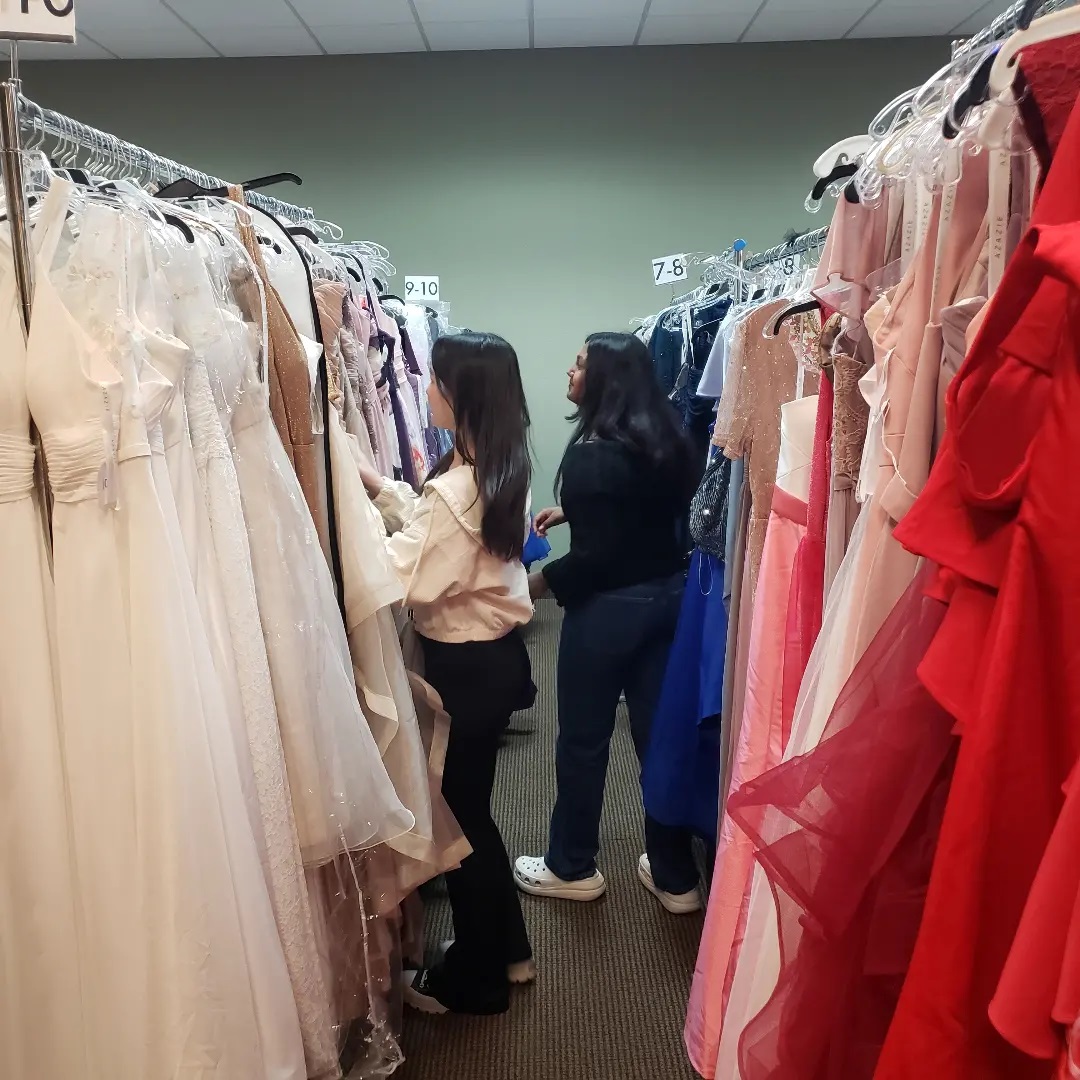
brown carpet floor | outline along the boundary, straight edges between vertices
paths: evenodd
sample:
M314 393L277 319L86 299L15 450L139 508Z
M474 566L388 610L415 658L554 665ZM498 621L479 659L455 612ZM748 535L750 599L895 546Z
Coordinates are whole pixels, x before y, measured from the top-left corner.
M612 748L599 864L610 884L606 896L594 904L522 898L540 974L536 985L517 991L510 1013L492 1018L406 1016L404 1038L405 1064L397 1075L402 1080L689 1080L694 1077L682 1044L683 1021L702 919L669 916L636 880L636 863L643 846L638 768L625 716L621 716ZM560 611L545 601L528 632L539 696L535 709L516 718L502 752L495 796L496 814L512 855L544 853L554 791L555 677ZM450 914L443 893L437 888L428 901L429 942L450 937Z

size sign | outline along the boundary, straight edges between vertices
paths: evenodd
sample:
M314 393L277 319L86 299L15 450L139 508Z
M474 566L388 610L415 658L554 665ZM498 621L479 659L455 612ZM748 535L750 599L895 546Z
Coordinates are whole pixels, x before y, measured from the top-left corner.
M658 286L675 283L679 283L685 280L687 276L686 256L680 254L652 260L652 265L654 284Z
M29 40L74 43L76 38L75 0L0 0L0 38L20 40Z
M438 276L405 276L405 291L406 299L417 301L426 301L437 300L441 299L440 286L440 280Z

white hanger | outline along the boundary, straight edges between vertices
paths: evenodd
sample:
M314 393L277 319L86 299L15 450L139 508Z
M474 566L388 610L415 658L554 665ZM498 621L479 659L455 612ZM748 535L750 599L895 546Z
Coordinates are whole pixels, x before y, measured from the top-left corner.
M829 175L837 165L854 162L868 151L873 144L873 139L867 134L846 138L836 143L823 153L816 161L814 167L814 173L820 179Z
M1080 8L1071 7L1035 20L1027 29L1015 33L1002 44L993 63L989 79L990 95L998 97L1010 89L1015 78L1016 68L1022 51L1035 45L1070 36L1080 34Z

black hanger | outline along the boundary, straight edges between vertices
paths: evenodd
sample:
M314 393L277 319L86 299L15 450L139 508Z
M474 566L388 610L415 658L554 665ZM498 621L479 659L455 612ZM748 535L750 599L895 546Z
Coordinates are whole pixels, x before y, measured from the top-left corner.
M285 229L291 236L303 236L309 239L316 244L320 243L319 237L311 230L302 226L290 226Z
M813 188L810 197L816 202L821 202L827 190L838 180L852 177L859 171L859 164L855 162L847 162L836 165L828 175L819 179Z
M162 220L179 231L185 238L189 244L194 244L195 236L188 222L176 215L165 212L158 211ZM107 182L99 186L98 190L109 193L115 193L119 190L114 183ZM80 182L73 174L72 179L76 184ZM87 175L79 170L72 170L79 173L84 177ZM86 182L89 187L88 177Z
M967 83L956 96L943 121L943 134L949 140L956 138L960 132L959 126L973 108L985 103L989 100L989 80L992 68L1000 49L1000 45L991 50L975 70ZM1041 0L1026 0L1016 20L1017 29L1023 31L1029 28L1040 5Z
M88 173L81 169L75 168L62 170L72 182L81 187L94 187L93 182Z
M942 122L942 131L945 138L949 140L955 139L960 133L960 126L970 111L989 100L989 80L991 71L999 49L994 47L983 59L973 73L968 81L955 97Z
M380 279L373 275L372 278L372 282L378 294L381 294L385 292L387 287L385 283Z
M165 212L162 216L165 222L175 228L183 234L188 243L194 244L195 240L194 234L189 224L181 217Z
M439 314L429 306L425 305L423 310L432 318L438 320Z
M379 292L379 301L392 300L404 305L405 301L395 294Z
M360 274L352 267L346 264L345 268L348 275L361 284L363 280Z
M228 187L204 188L186 178L182 178L157 191L156 197L166 199L181 199L199 197L227 197ZM254 191L281 183L292 183L298 185L303 183L302 179L294 173L282 172L252 179L238 185L243 191Z
M271 238L262 234L258 234L258 239L259 243L272 248L276 254L282 254L283 250L278 243Z
M778 336L783 323L793 317L816 310L821 311L823 307L818 299L813 299L798 303L790 306L780 313L774 324L772 331L772 337Z

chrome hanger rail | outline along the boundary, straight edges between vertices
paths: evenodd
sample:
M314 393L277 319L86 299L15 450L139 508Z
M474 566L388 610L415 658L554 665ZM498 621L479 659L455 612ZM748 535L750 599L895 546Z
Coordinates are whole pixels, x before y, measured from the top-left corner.
M829 226L802 234L794 239L747 258L743 268L750 273L784 258L797 256L823 246L829 233Z
M18 119L20 131L26 138L26 145L34 145L34 141L50 137L62 147L81 149L103 164L117 166L164 185L185 177L206 190L229 186L226 181L145 149L50 109L46 109L21 94L18 99ZM313 208L299 206L253 191L245 192L245 198L251 205L295 224L315 219Z

